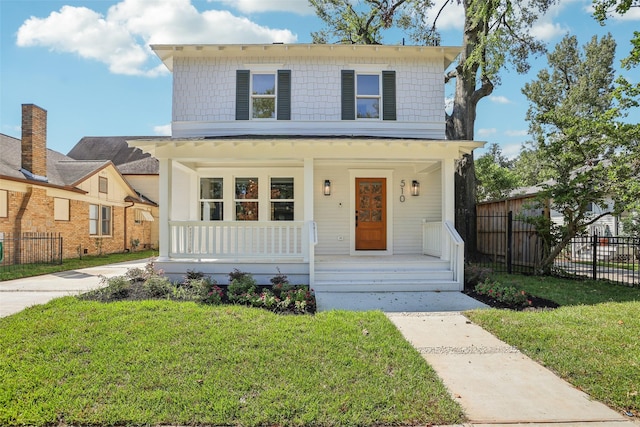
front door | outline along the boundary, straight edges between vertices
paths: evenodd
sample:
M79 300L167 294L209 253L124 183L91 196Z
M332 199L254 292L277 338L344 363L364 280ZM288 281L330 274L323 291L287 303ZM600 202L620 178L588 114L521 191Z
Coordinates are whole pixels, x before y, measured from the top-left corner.
M355 227L355 246L356 250L387 250L386 200L386 178L356 178Z

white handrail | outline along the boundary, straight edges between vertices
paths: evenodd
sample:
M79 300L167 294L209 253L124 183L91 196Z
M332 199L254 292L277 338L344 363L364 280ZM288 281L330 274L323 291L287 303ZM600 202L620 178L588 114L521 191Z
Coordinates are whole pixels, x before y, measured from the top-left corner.
M444 228L449 239L449 257L450 267L454 274L454 280L460 284L462 290L464 278L464 242L452 223L449 221L444 221Z

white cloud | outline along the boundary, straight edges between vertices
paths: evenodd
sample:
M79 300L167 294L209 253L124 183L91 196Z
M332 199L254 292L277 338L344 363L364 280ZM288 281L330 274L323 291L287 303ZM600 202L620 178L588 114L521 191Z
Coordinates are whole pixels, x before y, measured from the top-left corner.
M511 137L521 137L529 135L527 130L508 130L504 132L505 135Z
M106 17L90 9L83 7L64 6L57 12L53 12L46 18L31 17L18 29L17 46L42 46L58 52L74 53L85 59L97 60L108 65L111 72L115 74L154 76L167 72L163 65L152 65L154 56L148 45L156 43L246 43L295 42L297 37L288 30L273 29L259 25L246 18L235 16L228 11L212 10L200 12L191 4L191 0L158 0L151 2L144 0L124 0L109 8Z
M309 4L307 0L208 0L211 2L220 2L241 12L249 14L251 13L274 12L290 12L302 15L308 15L314 13L312 8Z
M507 97L503 96L490 96L489 100L490 99L493 102L501 104L508 104L513 103Z
M482 129L478 129L477 134L481 137L486 137L493 134L497 133L497 129L495 128L480 128Z
M509 159L513 159L519 156L522 146L521 144L501 144L501 150L503 155Z
M172 133L171 128L171 124L168 124L164 125L154 126L153 130L155 135L162 136L171 136Z
M440 14L437 18L436 27L439 31L450 30L463 30L465 18L462 2L456 2L448 0L444 0L442 1L436 2L435 6L430 8L427 14L427 24L432 25L438 13L445 2L447 3Z
M446 114L451 114L453 110L454 98L455 97L446 97L445 100L445 111L448 113Z

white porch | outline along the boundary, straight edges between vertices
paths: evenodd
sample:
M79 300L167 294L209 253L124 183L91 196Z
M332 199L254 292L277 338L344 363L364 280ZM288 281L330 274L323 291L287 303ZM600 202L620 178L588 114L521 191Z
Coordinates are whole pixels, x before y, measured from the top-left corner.
M237 138L134 141L136 145L158 157L160 164L160 251L157 265L170 275L181 276L191 269L213 275L220 284L227 284L227 274L235 268L254 274L259 283L266 283L279 272L288 276L291 282L310 284L317 292L326 289L348 291L392 290L405 292L459 290L463 288L463 243L452 225L454 220L454 159L480 145L472 141L456 141L337 137L333 138L294 137L272 138L237 137ZM378 178L384 188L385 247L381 250L363 250L357 248L357 181L363 179ZM290 212L286 218L274 217L274 204L281 202L273 195L275 179L288 182L287 208ZM219 192L210 197L202 197L203 179L215 180ZM244 179L255 183L251 197L239 196L238 183ZM249 219L238 216L243 204L250 204L255 215ZM408 193L414 180L422 185L419 194ZM331 194L324 194L324 184L331 182ZM209 213L203 214L204 203Z

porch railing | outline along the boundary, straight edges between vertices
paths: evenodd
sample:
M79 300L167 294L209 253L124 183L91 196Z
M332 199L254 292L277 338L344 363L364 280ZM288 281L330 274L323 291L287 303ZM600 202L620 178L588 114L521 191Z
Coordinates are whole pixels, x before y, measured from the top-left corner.
M448 239L448 244L445 248L448 246L448 260L450 264L450 267L454 274L454 280L462 284L464 280L464 241L456 230L454 224L446 220L444 223L445 234Z
M303 246L303 234L304 222L299 221L273 222L249 222L245 221L223 222L177 221L169 221L170 257L181 258L300 258L306 255Z
M428 222L427 220L423 220L423 228L422 232L423 238L423 254L433 256L441 256L442 254L441 242L442 238L442 222Z

